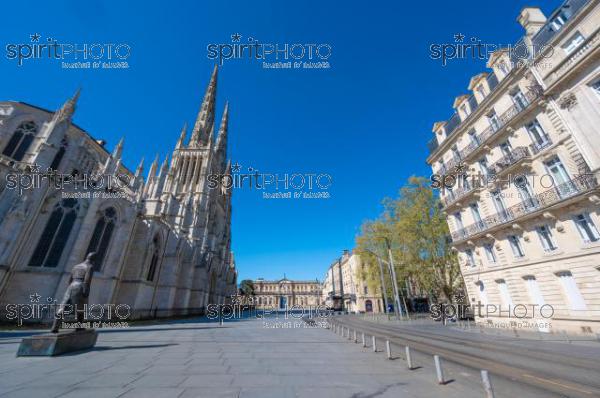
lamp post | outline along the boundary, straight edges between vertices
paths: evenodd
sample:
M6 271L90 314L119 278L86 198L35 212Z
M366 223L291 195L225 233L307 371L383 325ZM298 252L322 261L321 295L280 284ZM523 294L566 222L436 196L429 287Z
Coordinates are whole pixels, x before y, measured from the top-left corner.
M394 290L395 302L398 309L399 316L401 319L404 315L401 307L399 295L399 290L395 271L395 267L392 254L391 247L389 240L386 238L385 240L386 242L388 254L390 271L391 273L393 286Z
M385 283L383 271L383 267L381 259L377 256L376 257L378 262L380 273L380 281L382 290L382 294L384 303L384 313L388 313L387 293L387 289Z
M392 287L394 295L394 310L398 319L402 318L404 315L400 303L399 292L397 284L396 275L393 265L393 257L390 249L388 249L388 256L391 261L387 261L379 256L379 255L368 249L364 249L376 257L378 261L380 267L380 271L382 288L385 292L385 286L383 274L382 263L386 264L392 280ZM387 300L385 300L385 294L384 299L386 302L386 314L387 312Z

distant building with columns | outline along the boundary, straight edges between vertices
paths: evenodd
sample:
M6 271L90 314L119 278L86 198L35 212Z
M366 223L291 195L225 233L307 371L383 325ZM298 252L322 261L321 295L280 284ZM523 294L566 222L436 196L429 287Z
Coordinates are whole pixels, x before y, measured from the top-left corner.
M270 281L260 278L253 281L255 296L255 304L257 308L285 309L286 307L290 308L295 305L304 307L309 306L317 306L322 304L321 299L321 284L317 279L313 280L296 281L287 279L284 275L283 279Z

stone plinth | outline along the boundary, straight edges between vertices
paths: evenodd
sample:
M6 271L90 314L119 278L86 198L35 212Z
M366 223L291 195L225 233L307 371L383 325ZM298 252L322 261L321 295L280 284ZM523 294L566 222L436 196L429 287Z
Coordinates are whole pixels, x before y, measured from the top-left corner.
M93 329L85 329L85 330L61 332L55 334L51 333L41 335L37 335L23 338L18 350L17 356L54 356L77 351L85 350L94 347L97 339L97 332Z

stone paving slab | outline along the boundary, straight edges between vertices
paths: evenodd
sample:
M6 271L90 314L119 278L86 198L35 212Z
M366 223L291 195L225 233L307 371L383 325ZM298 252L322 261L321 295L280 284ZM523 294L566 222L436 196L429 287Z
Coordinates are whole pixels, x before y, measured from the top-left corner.
M119 330L100 330L97 346L91 351L50 358L15 357L19 338L0 338L0 398L103 397L154 397L159 398L214 397L310 397L423 397L466 398L483 396L482 386L465 382L456 372L449 370L446 376L456 381L444 386L437 385L432 367L423 367L414 371L407 370L403 360L387 360L382 352L376 353L342 338L325 329L309 328L301 321L296 328L264 328L261 320L248 319L225 323L223 327L203 321L148 325Z

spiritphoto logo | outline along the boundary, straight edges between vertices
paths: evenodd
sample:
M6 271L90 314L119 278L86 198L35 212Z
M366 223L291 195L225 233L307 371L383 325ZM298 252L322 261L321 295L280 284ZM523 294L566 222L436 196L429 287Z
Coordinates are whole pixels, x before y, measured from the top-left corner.
M244 304L232 303L230 304L208 304L207 307L206 317L211 320L224 320L241 319L251 317L262 319L267 318L282 319L286 320L291 319L296 319L300 320L304 318L314 319L315 318L327 318L332 315L332 311L324 305L309 306L299 305L288 306L287 303L284 307L266 306L262 306L258 307L254 305L245 303Z
M526 63L540 55L544 58L550 58L554 53L554 49L552 45L546 44L539 46L533 45L529 45L522 41L515 44L486 43L476 37L470 37L467 41L465 35L461 33L457 33L453 35L454 41L446 43L433 43L429 46L430 58L434 60L441 60L443 66L447 65L449 61L458 59L481 60L488 60L493 53L499 50L503 49L507 50L513 67Z
M264 69L329 69L330 65L329 60L332 54L332 46L327 43L277 43L261 42L257 39L250 36L246 38L246 44L242 40L243 36L239 33L235 33L230 36L231 40L229 43L211 43L207 45L207 58L213 60L217 60L220 66L230 60L243 60L257 61L261 62Z
M246 167L244 171L242 165L237 162L231 166L231 173L220 174L220 173L207 175L208 185L209 189L216 189L221 187L227 190L234 188L237 189L247 189L261 191L263 198L268 199L282 198L283 199L327 199L331 197L328 191L332 185L333 179L331 175L327 173L297 172L287 173L280 173L262 172L251 166Z
M540 174L530 173L505 173L501 174L492 172L485 174L480 171L474 172L474 168L469 171L464 164L459 164L451 173L445 174L434 173L430 175L430 186L434 189L438 189L443 192L451 194L458 191L469 191L477 189L485 189L494 191L507 189L513 186L519 189L533 189L537 187L542 189L561 188L563 184L565 189L578 184L587 186L595 184L595 175L592 173L583 173L574 175L570 181L559 183L553 175L549 173Z
M37 60L61 61L61 68L68 69L124 69L129 68L128 60L131 54L131 47L125 43L84 43L62 42L52 37L46 37L44 42L42 34L32 33L29 42L21 43L10 43L5 45L6 59L17 62L18 67L23 66L26 61Z
M126 194L126 187L130 186L132 182L132 178L126 174L90 174L86 173L72 174L64 174L50 168L43 171L37 163L32 165L27 165L25 171L13 170L5 175L5 188L12 190L16 190L20 196L25 191L43 188L47 184L52 188L56 190L65 191L63 197L66 198L70 195L74 198L87 198L100 197L107 198L107 195L117 196L121 197Z
M125 304L86 304L82 305L62 304L57 303L57 300L51 297L46 297L44 300L38 292L29 295L30 303L12 303L6 304L3 310L3 321L14 322L20 327L25 322L42 323L58 319L65 322L79 314L82 314L82 320L86 323L93 323L97 327L127 327L123 322L129 320L131 313L131 309L129 305ZM80 322L73 322L73 327L91 327L93 326L74 325Z
M551 319L554 314L554 309L552 305L548 304L519 304L499 305L483 303L479 301L473 304L451 303L439 303L430 305L430 317L434 319L446 318L444 319L464 318L472 314L480 318L498 317L509 319Z

